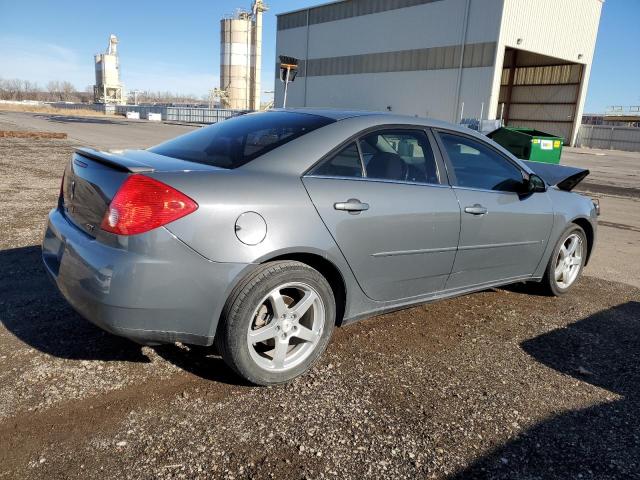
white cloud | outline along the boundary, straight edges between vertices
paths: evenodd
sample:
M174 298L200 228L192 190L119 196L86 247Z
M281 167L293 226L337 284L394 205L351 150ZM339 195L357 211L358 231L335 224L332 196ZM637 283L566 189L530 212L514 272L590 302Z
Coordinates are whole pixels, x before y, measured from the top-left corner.
M0 76L4 78L18 78L38 83L43 88L49 80L68 80L81 89L92 83L94 79L91 59L81 60L74 51L64 47L50 43L38 42L16 37L0 37L0 44L2 48L0 52Z

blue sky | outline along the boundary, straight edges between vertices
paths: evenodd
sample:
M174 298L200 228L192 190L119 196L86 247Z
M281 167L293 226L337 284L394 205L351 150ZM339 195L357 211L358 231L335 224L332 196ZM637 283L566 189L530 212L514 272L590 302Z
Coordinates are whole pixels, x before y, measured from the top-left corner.
M0 0L0 78L20 78L36 81L43 87L50 80L69 80L81 89L94 83L93 55L106 49L109 34L114 33L119 36L122 78L127 89L149 89L202 95L219 82L219 20L223 14L232 14L235 7L249 7L250 0L183 0L179 2L159 0L92 2L77 0L34 1ZM637 39L640 17L640 0L606 0L603 10L585 111L599 112L609 105L640 105L640 44ZM270 8L264 18L263 55L263 90L272 90L274 75L275 35L275 14L320 3L325 0L270 0Z

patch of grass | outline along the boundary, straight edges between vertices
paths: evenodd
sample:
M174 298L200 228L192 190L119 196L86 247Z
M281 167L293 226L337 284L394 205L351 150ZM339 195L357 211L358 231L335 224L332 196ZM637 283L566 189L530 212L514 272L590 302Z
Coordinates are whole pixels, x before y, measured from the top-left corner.
M12 104L0 104L0 111L25 112L56 114L65 115L80 116L103 117L114 117L115 115L111 114L107 114L89 109L73 109L57 108L47 105L34 105Z
M67 133L57 132L28 131L22 131L0 130L0 137L27 138L37 138L60 139L67 139Z

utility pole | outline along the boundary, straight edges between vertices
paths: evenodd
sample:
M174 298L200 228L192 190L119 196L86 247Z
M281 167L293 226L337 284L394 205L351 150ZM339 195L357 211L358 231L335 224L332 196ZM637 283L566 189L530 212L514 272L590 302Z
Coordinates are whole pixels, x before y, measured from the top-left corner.
M131 92L134 94L134 105L138 105L138 93L140 93L140 91L136 89Z

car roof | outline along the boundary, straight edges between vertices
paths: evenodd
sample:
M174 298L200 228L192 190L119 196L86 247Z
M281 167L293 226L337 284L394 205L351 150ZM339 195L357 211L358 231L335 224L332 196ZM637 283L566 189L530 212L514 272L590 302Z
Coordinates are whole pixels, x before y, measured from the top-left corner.
M321 116L337 121L342 121L356 117L365 122L369 120L372 126L383 124L410 125L418 125L437 128L445 128L451 130L457 130L463 132L470 133L470 129L466 127L434 119L415 116L403 115L380 111L348 110L342 109L316 108L307 107L303 108L289 108L285 109L279 108L270 110L272 111L298 113Z
M305 114L326 117L337 121L349 118L375 114L378 112L352 110L321 108L304 108L274 108L269 111Z

